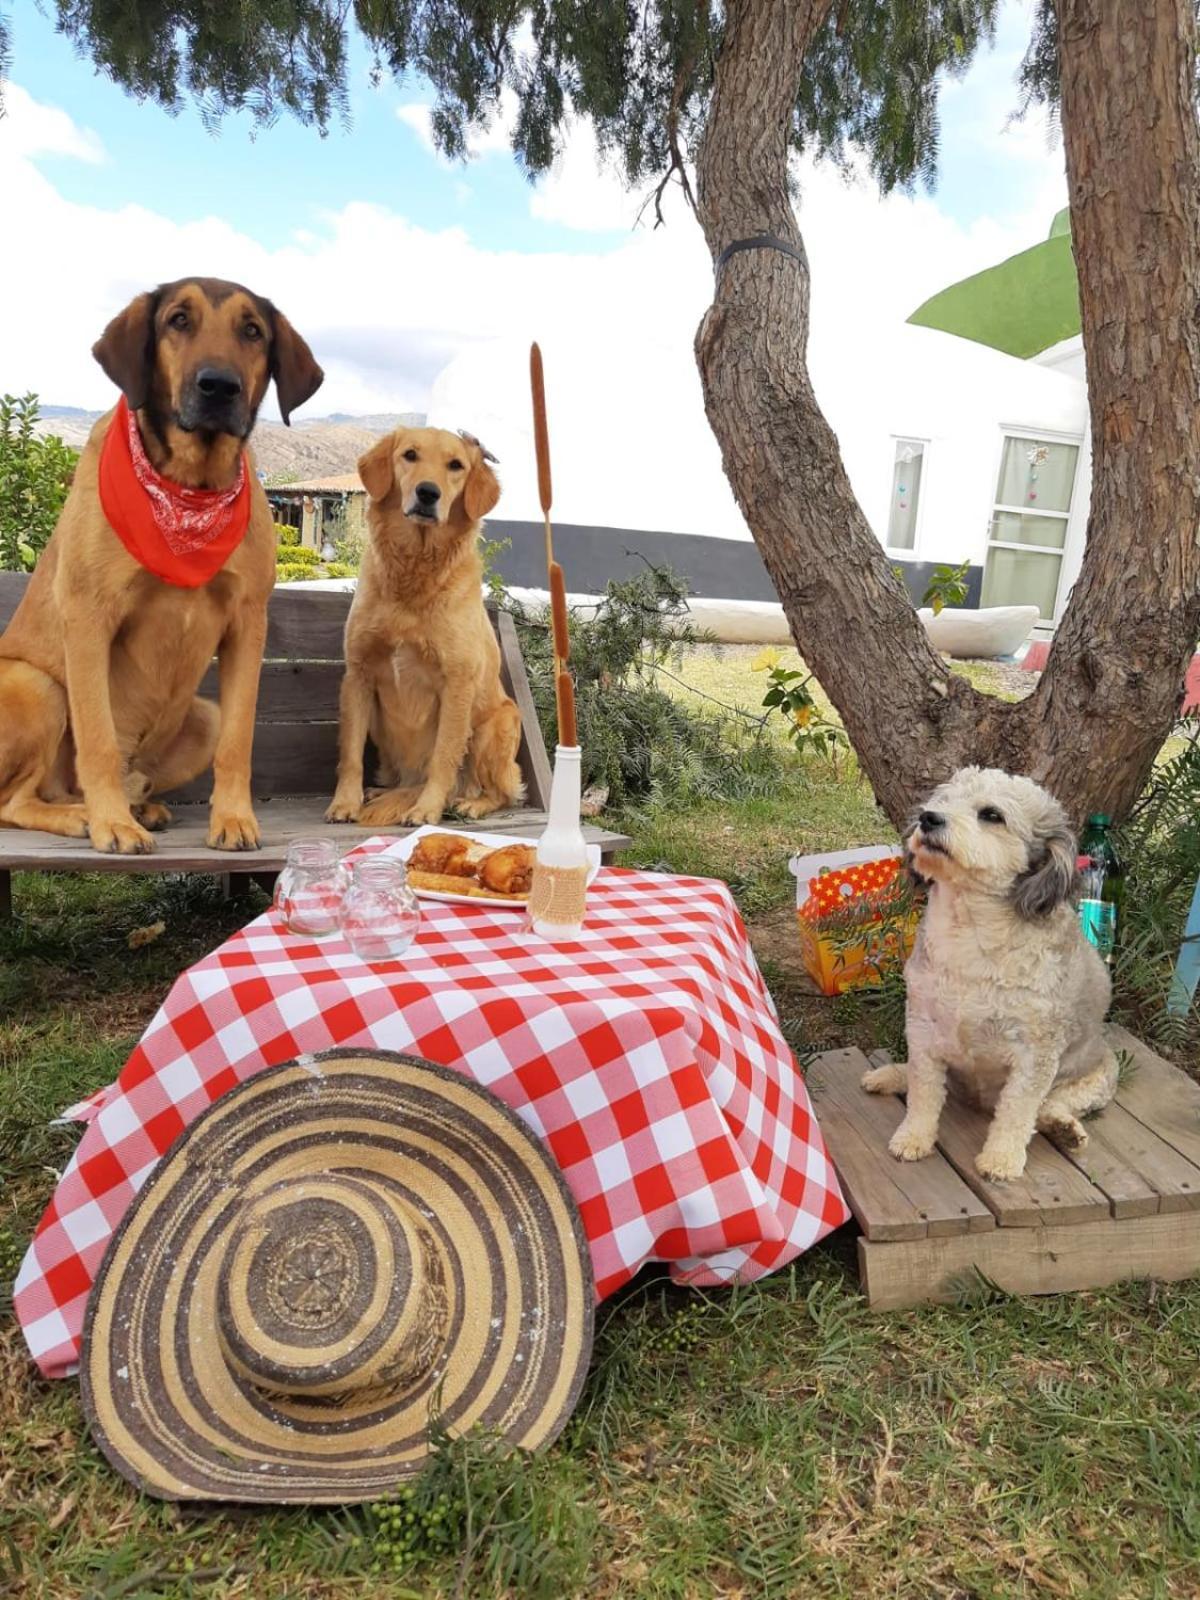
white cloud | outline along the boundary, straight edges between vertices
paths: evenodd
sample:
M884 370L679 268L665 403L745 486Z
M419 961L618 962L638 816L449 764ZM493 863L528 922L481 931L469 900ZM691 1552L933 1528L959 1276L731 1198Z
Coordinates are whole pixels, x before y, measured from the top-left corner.
M499 112L482 127L474 127L468 130L466 142L467 159L474 159L484 155L496 153L509 154L511 150L511 131L515 121L517 106L516 97L510 90L503 90ZM425 103L407 103L396 108L396 117L414 132L424 148L447 166L458 166L441 154L436 145L433 133L433 107Z
M92 130L79 128L66 111L54 106L37 102L20 85L5 83L5 114L0 126L5 148L10 156L29 158L44 156L64 156L92 164L102 164L107 158L102 141Z
M645 201L645 194L629 193L607 164L602 167L594 131L589 123L577 122L569 127L562 151L549 173L537 181L531 194L530 213L537 218L584 232L619 230L634 226Z
M433 408L446 425L471 427L503 456L504 515L533 515L536 507L528 424L527 349L538 338L546 355L556 467L556 512L564 521L594 519L601 499L610 520L630 526L679 526L733 534L740 525L704 415L692 351L693 333L711 297L711 266L697 225L673 189L665 228L630 227L642 200L597 166L594 134L586 124L574 127L558 164L529 194L531 215L588 234L628 228L618 245L568 253L480 249L462 226L433 231L355 194L337 212L299 217L290 239L265 246L214 216L181 224L132 204L110 211L66 200L36 165L42 154L102 159L102 145L66 115L8 86L9 117L0 122L0 193L38 248L8 254L0 313L0 389L37 391L48 401L98 407L112 400L111 388L89 353L108 317L146 286L193 272L238 279L272 296L310 341L327 372L325 387L301 415ZM882 364L896 359L895 329L922 300L945 285L1040 240L1065 197L1060 160L1039 141L1006 133L995 84L968 133L988 149L1001 139L1020 173L1018 211L963 226L926 197L880 197L868 182L800 165L800 221L812 268L811 362L817 391L835 417L876 385ZM479 154L508 149L511 106L472 145ZM396 115L429 145L429 107L409 105ZM669 473L687 474L687 512L670 503ZM626 464L634 452L652 464L635 483Z

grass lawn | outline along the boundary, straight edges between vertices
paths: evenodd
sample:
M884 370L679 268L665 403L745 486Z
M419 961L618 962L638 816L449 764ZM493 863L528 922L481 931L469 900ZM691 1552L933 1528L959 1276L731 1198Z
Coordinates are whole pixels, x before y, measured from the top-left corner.
M35 1600L341 1599L357 1595L702 1600L706 1597L1003 1600L1013 1596L1192 1597L1200 1594L1200 1282L1024 1302L1000 1299L873 1318L856 1297L851 1238L841 1235L754 1289L707 1296L646 1277L601 1310L593 1371L577 1414L554 1450L529 1462L499 1459L477 1442L452 1446L406 1504L400 1532L375 1510L195 1513L142 1500L110 1471L83 1434L75 1384L37 1381L10 1313L0 1309L0 1593ZM10 1278L77 1134L47 1126L57 1109L113 1076L178 971L247 917L206 885L95 877L16 881L19 924L0 935L0 1280ZM633 861L728 877L746 913L790 1038L799 1050L882 1036L895 1025L894 1007L818 1000L797 979L788 853L887 838L887 828L861 787L814 764L789 796L633 817ZM162 934L131 949L130 935L163 922ZM732 689L761 699L761 676ZM716 693L701 661L696 688Z

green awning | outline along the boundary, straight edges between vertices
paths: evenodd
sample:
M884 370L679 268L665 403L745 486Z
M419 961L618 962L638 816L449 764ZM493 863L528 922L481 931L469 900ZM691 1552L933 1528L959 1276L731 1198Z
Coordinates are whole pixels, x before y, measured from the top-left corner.
M988 269L952 285L930 298L909 317L908 322L967 338L1020 358L1029 358L1067 338L1079 334L1081 327L1076 274L1071 249L1069 212L1065 208L1055 216L1048 239Z

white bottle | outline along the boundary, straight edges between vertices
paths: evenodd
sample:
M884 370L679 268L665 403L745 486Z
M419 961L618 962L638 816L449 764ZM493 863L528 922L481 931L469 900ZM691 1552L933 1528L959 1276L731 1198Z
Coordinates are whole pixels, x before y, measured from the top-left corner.
M577 746L556 748L547 828L537 844L535 866L529 901L532 931L546 938L562 940L577 936L583 925L586 903L586 888L589 865L587 849L580 822L581 780L581 749Z

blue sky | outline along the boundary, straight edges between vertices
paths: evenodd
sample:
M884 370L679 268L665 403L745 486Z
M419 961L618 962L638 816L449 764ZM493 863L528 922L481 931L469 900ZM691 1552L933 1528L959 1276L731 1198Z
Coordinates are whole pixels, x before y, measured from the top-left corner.
M511 155L492 149L450 173L396 110L432 98L417 79L401 87L389 79L375 89L368 82L369 56L356 41L350 73L351 125L333 124L325 138L286 115L270 127L256 129L249 115L228 116L217 134L208 132L191 103L177 117L132 99L94 69L39 11L27 3L14 17L14 79L39 100L65 107L77 123L98 133L111 159L101 168L84 172L71 160L49 158L42 164L66 197L102 206L125 203L135 188L139 202L180 223L212 212L266 244L357 197L401 211L431 230L460 225L482 247L564 252L602 247L606 240L528 215L529 187ZM612 230L609 246L619 243L621 230Z
M351 70L351 126L334 125L324 139L285 115L272 127L255 129L249 115L226 118L218 135L208 131L191 105L174 118L151 104L138 104L97 73L33 5L26 3L14 16L14 80L40 101L65 107L76 123L98 133L110 158L102 166L83 169L70 159L47 156L40 164L66 198L99 206L119 206L135 195L141 204L180 223L213 213L267 245L358 197L394 209L430 230L459 227L484 249L567 253L618 248L625 229L579 231L529 213L529 186L506 150L493 148L450 173L397 111L430 98L420 82L369 84L367 52L355 45ZM942 164L936 195L939 211L963 225L1020 208L1028 175L1005 148L1004 118L1017 102L1013 75L1028 33L1027 7L1010 3L1003 12L996 51L981 58L964 84L948 86L943 102Z
M89 352L106 321L139 290L182 276L203 274L240 280L276 300L310 341L328 376L306 415L438 409L440 396L466 394L472 414L502 409L524 357L501 360L537 337L585 387L598 417L627 406L630 384L671 395L682 426L704 430L691 341L711 295L711 266L695 221L675 197L664 229L634 226L641 200L598 164L590 127L574 125L554 171L530 186L508 151L502 121L475 141L478 156L467 164L448 164L432 150L428 132L429 94L419 82L371 87L361 48L351 74L352 124L321 137L288 119L255 131L247 118L229 118L214 136L190 105L176 117L130 99L77 56L30 0L13 14L13 64L0 131L0 188L24 246L0 259L0 391L36 391L48 403L102 407L112 391ZM932 292L1041 239L1065 197L1061 158L1039 122L1008 126L1032 0L1006 0L997 43L942 99L942 173L936 194L880 198L871 183L798 162L800 224L812 264L813 354L867 372L882 339ZM475 401L469 373L487 367L504 392Z

